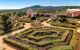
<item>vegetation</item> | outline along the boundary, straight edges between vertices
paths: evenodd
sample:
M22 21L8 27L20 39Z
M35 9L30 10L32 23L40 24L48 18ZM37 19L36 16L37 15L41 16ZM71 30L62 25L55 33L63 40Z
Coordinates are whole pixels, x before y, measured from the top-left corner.
M60 17L55 20L53 19L49 21L46 22L54 26L59 26L63 27L76 28L77 26L77 21L80 19L71 18L67 18L63 16L64 17Z
M11 13L7 13L5 14L1 14L0 17L0 34L11 32L11 31L23 28L23 22L18 21L18 19L15 15L15 18L14 15Z
M43 14L46 13L52 13L54 14L65 13L65 10L68 8L80 8L80 7L74 6L68 6L52 7L53 6L49 7L45 6L47 7L38 6L39 5L30 7L28 7L33 9L33 11L37 12L38 14L34 16L35 17L27 17L26 9L28 8L25 8L17 10L0 10L0 34L7 33L11 32L11 31L19 29L24 28L24 23L31 23L33 27L29 29L25 29L25 30L19 33L17 33L13 35L11 35L7 37L3 38L4 42L8 43L22 49L23 50L74 50L75 45L77 41L77 31L76 29L78 25L79 27L79 24L77 24L78 20L80 20L80 17L75 17L73 18L67 17L63 15L61 15L57 16L53 19L52 20L49 15L45 15L45 17ZM52 25L50 26L45 26L41 23L44 23L45 20L48 24ZM40 13L41 14L43 15L39 15L41 16L37 15ZM51 20L48 21L48 19L51 19Z
M9 36L9 37L4 38L4 40L8 43L10 43L22 49L23 49L27 50L25 49L31 50L29 49L38 50L42 49L47 50L45 49L52 50L56 49L55 50L57 49L61 49L66 50L66 49L73 50L73 45L69 45L72 44L71 40L73 36L74 35L71 35L75 33L70 31L72 30L68 29L63 28L65 29L63 29L55 27L45 27L42 29L43 28L38 29L30 28L32 29L22 31L21 33L18 33L14 35ZM48 47L50 48L45 48ZM74 30L73 29L73 31L74 31ZM54 46L56 47L53 47ZM67 48L65 48L65 47L66 47Z
M11 31L12 27L12 22L10 20L9 16L3 15L2 14L1 19L3 23L3 29L6 34L8 32Z

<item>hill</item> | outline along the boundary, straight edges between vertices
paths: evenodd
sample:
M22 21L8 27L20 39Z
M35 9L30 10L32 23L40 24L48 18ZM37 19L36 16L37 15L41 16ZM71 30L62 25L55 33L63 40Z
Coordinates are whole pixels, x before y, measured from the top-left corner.
M24 11L30 8L34 10L62 10L71 9L80 8L80 6L45 6L35 5L33 6L27 7L19 9L12 9L0 10L0 14L2 12L15 12L20 11Z

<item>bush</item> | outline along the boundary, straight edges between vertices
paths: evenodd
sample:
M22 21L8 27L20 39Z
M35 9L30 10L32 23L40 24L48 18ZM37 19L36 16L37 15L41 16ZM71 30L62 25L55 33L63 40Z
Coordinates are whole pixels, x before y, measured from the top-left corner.
M67 35L69 33L70 29L65 29L65 28L63 29L63 28L58 28L58 27L44 27L43 29L40 28L40 29L36 30L36 29L31 28L27 30L25 30L21 32L14 35L11 35L11 36L4 38L4 41L6 41L7 43L10 43L13 44L15 46L19 47L19 48L22 48L22 50L38 50L38 48L45 48L45 47L49 46L54 48L50 48L51 50L56 50L56 48L59 48L59 49L64 49L64 50L71 49L70 47L68 47L69 45L68 43L67 46L66 46L66 42L64 41L67 38L68 35ZM58 38L58 35L60 32L64 32L62 33L63 34L63 36L62 35L63 39L60 38ZM39 34L41 34L40 36ZM61 48L60 46L62 46ZM54 32L54 33L53 32ZM63 34L64 33L64 34ZM38 36L37 36L38 35ZM65 38L65 39L64 38ZM53 46L54 46L54 47ZM66 48L65 48L66 47Z
M73 50L72 46L69 46L66 45L64 46L55 47L50 49L48 50Z

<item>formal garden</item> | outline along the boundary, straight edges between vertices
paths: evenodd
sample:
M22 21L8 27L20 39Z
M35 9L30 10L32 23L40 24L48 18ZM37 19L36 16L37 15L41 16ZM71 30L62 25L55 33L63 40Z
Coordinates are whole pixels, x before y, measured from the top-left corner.
M71 18L63 16L59 16L59 17L55 19L52 19L49 21L46 22L52 25L52 26L56 26L65 27L72 28L76 28L77 26L77 22L80 20L76 18Z
M76 41L76 34L77 32L75 28L75 30L71 29L62 28L58 27L44 27L40 28L35 29L37 28L31 28L27 30L25 30L19 33L14 34L16 35L11 35L7 37L4 38L4 42L15 46L19 48L21 48L21 50L74 50L74 48Z
M1 23L3 27L2 29L4 32L5 33L9 33L11 31L16 30L22 28L23 30L25 23L30 23L32 27L30 29L26 29L18 33L12 34L3 38L4 43L9 44L21 49L22 50L73 50L75 49L75 45L77 41L77 23L79 19L75 18L71 18L63 16L59 16L53 19L54 18L49 17L39 16L27 18L23 17L19 17L13 18L13 19L7 16L1 16L1 19L2 23ZM46 24L44 26L44 23L50 24L50 26L45 26ZM3 34L2 32L1 34ZM48 20L49 19L51 20Z

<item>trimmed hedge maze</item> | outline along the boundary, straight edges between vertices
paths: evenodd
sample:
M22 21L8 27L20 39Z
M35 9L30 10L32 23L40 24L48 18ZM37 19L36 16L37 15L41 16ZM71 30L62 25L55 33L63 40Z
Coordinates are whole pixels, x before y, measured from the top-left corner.
M14 35L8 36L10 37L5 37L4 40L4 42L6 42L10 44L12 44L17 47L22 49L23 50L73 50L74 49L72 45L71 46L73 37L74 30L67 29L63 29L54 27L45 27L41 29L34 29L32 28L21 32Z
M56 26L65 27L72 28L76 28L77 27L77 23L79 19L73 18L64 18L67 20L63 22L59 21L59 19L53 20L55 19L53 19L49 21L46 22L52 25L52 26Z

